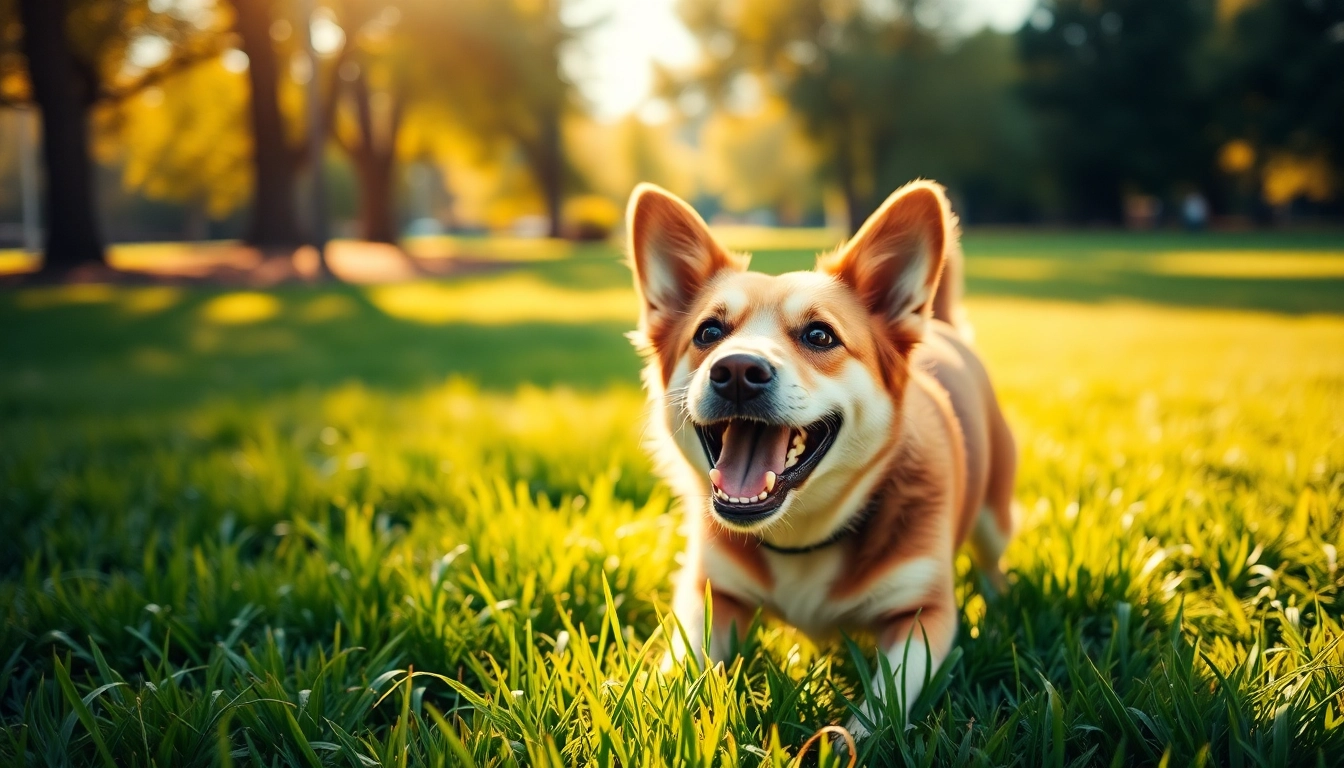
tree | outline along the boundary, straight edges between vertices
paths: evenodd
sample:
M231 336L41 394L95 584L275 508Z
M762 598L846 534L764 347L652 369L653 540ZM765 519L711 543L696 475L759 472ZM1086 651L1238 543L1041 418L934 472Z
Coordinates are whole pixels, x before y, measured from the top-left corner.
M560 67L560 51L571 35L559 19L559 0L535 0L531 2L500 3L493 6L506 12L494 27L499 34L496 38L506 50L513 67L513 108L508 110L504 126L519 148L542 193L549 222L549 236L558 238L562 233L562 216L567 170L563 148L562 125L572 86L563 76Z
M696 193L703 164L695 149L686 143L684 134L673 121L668 120L655 124L644 123L633 113L616 122L599 121L587 116L575 114L565 123L566 154L583 173L583 181L587 190L613 200L624 201L638 183L646 181L655 183L685 198L692 198Z
M248 61L248 80L250 88L249 118L253 143L253 185L251 213L246 238L249 244L263 248L289 248L301 243L303 239L298 222L296 182L304 144L292 145L287 136L279 98L281 70L272 38L272 29L281 18L272 14L273 0L231 0L234 11L234 28Z
M199 238L208 218L220 218L247 204L252 188L252 144L248 126L248 87L235 54L201 63L165 79L158 86L118 103L115 110L105 110L99 122L94 152L99 159L121 166L123 187L151 199L189 205L196 231L187 233Z
M560 22L558 0L463 0L453 3L412 3L390 17L381 2L347 0L334 8L347 36L341 55L343 109L335 134L361 179L361 217L367 232L391 235L392 173L400 147L398 137L408 121L449 122L446 135L470 138L482 155L513 152L532 177L548 217L551 236L561 235L564 194L571 175L563 149L563 126L573 89L559 69L560 51L575 33ZM495 158L493 162L508 164L509 158Z
M705 190L718 196L726 209L739 212L770 206L782 209L784 220L798 221L804 212L822 208L817 180L819 170L813 146L807 141L785 103L779 98L770 98L760 109L744 115L720 110L709 116L703 131Z
M104 264L105 258L94 193L94 166L90 144L90 117L95 105L119 102L185 68L218 55L221 41L214 26L189 11L154 12L146 0L7 0L0 3L0 27L4 27L3 47L17 40L21 57L0 48L0 83L7 84L2 95L7 103L35 103L42 115L42 163L45 173L45 233L43 273L59 276L88 265ZM131 52L134 45L149 46L153 61L138 62Z
M45 230L43 273L61 274L91 263L102 263L105 258L93 193L93 163L89 149L89 109L97 95L98 79L92 64L75 51L65 31L70 15L67 0L20 0L19 5L24 30L22 41L32 87L32 97L41 112L43 165L46 171Z
M1025 70L1024 95L1039 117L1048 162L1063 189L1067 215L1076 221L1119 220L1126 193L1169 196L1183 186L1206 188L1213 168L1215 147L1207 130L1212 118L1212 80L1201 70L1214 20L1214 0L1059 0L1043 3L1017 37Z
M415 100L425 98L434 77L444 75L430 48L417 46L417 40L403 31L402 12L394 6L368 0L345 0L338 7L337 23L347 32L334 65L339 79L333 80L330 109L339 118L334 125L334 139L351 161L359 182L359 217L361 238L377 242L396 243L398 231L394 206L399 142L408 106ZM435 16L449 11L448 4L417 9L422 13ZM416 23L425 23L425 18L415 18ZM453 44L451 38L437 42Z
M995 147L1002 155L993 162L1017 168L1030 153L1032 138L1005 82L1015 74L1010 50L990 36L958 41L942 31L944 4L931 0L754 0L728 4L705 0L684 0L681 15L705 49L701 67L676 85L677 97L700 93L720 109L743 116L775 99L784 102L813 145L823 181L834 186L844 200L851 230L856 230L891 189L919 176L931 176L948 183L976 181L984 196L1018 193L1015 182L986 184L982 169L971 168L959 158L982 147Z
M1344 182L1344 44L1344 1L1322 0L1318 2L1257 2L1238 9L1225 30L1220 71L1224 73L1220 95L1220 139L1248 148L1247 158L1262 183L1262 193L1268 203L1283 205L1302 195L1323 202L1337 195L1339 185Z
M560 21L560 0L513 0L509 2L474 0L462 3L463 13L456 20L484 58L459 71L473 80L463 84L452 98L461 108L458 113L474 133L506 136L535 181L549 221L549 235L555 237L561 236L564 196L571 174L564 155L563 123L571 104L573 86L562 74L560 63L562 49L574 38L575 32Z

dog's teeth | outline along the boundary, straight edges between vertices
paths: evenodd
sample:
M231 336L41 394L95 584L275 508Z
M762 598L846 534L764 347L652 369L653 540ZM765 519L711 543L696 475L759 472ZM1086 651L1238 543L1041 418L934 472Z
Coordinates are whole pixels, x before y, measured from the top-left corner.
M762 493L757 496L755 500L759 502L760 501L764 501L768 496L767 492L763 491Z
M722 472L716 468L711 468L709 472L709 478L714 486L717 487L721 484Z
M773 492L777 479L776 473L772 471L767 471L765 478L765 489L766 493Z
M797 458L795 454L790 454L786 461L785 469L791 468L797 464Z

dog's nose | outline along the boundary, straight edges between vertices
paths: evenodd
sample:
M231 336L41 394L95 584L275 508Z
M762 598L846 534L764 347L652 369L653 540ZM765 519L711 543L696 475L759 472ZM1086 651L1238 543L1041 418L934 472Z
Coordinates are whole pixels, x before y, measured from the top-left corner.
M715 392L721 397L731 402L740 403L757 397L769 387L773 377L772 367L764 358L754 355L738 353L726 356L716 362L710 369L710 379Z

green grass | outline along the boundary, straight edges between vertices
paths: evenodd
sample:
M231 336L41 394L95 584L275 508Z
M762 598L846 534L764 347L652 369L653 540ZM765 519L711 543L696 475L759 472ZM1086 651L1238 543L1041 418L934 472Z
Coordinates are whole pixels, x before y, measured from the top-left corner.
M514 273L430 286L288 288L270 293L168 288L34 288L0 295L0 707L0 765L787 765L818 727L842 721L873 657L865 643L814 645L785 626L765 621L730 667L658 673L670 579L679 555L678 512L640 450L643 402L621 302L629 278L608 250L582 249L560 260L531 261ZM873 765L1335 765L1344 753L1344 572L1344 300L1336 248L1326 238L972 234L968 239L972 321L1022 451L1018 497L1027 519L1008 555L1011 587L1002 598L985 595L962 557L960 656L946 684L921 701L914 727L865 744L861 762ZM806 264L803 252L776 251L757 258L766 270Z

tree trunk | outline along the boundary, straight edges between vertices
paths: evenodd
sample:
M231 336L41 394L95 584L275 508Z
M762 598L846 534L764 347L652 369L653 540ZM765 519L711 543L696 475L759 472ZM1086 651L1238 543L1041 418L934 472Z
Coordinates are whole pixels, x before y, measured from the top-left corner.
M33 88L34 99L41 111L43 164L46 172L44 263L41 270L45 274L63 274L83 265L105 263L105 248L98 226L94 194L94 166L89 149L88 134L89 109L94 100L96 84L92 70L78 62L70 46L65 31L67 0L20 0L20 13L24 28L23 47Z
M850 235L856 234L875 209L870 199L859 190L859 158L854 150L854 141L844 141L839 153L839 180L845 201Z
M542 188L549 223L548 228L548 237L559 238L563 233L563 186L564 166L562 153L560 115L558 110L550 111L543 117L540 154L539 182Z
M855 174L852 165L853 159L851 153L844 149L840 149L837 158L837 171L838 181L845 201L849 235L853 236L864 224L868 215L866 208L856 188Z
M394 95L388 113L376 115L365 69L361 68L358 75L350 85L358 136L352 139L344 139L338 135L337 141L354 165L359 183L359 216L361 237L369 241L396 244L398 230L394 206L396 154L396 143L402 119L403 101L399 95ZM381 117L385 123L385 130L375 130L375 121ZM339 98L339 91L334 89L332 99Z
M248 243L261 248L291 248L303 242L297 215L296 196L297 154L287 141L278 98L279 67L270 35L272 21L269 0L234 0L236 29L249 60L248 78L251 90L250 119L253 142L254 188L252 198L252 212L246 239Z
M859 197L853 188L853 184L847 181L842 184L847 210L848 225L850 237L858 232L869 216L868 207Z
M367 241L395 244L397 240L397 228L394 215L392 170L394 165L388 158L376 155L356 159L356 167L360 185L359 216L361 237Z

